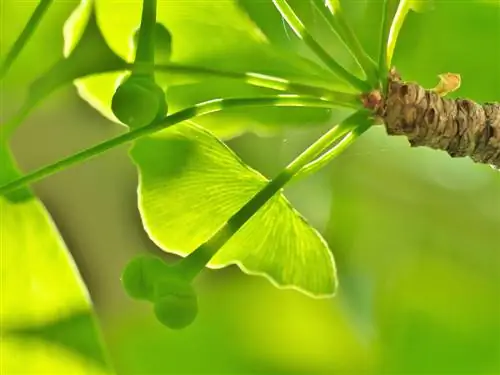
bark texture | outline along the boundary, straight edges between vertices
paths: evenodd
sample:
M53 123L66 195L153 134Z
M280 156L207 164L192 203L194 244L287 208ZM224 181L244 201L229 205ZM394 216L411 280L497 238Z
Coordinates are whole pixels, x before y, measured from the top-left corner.
M373 104L373 97L367 99L366 103L372 106L376 114L385 124L387 133L391 135L406 135L412 147L425 146L445 151L452 157L469 157L476 162L490 165L500 170L500 103L491 103L479 104L469 99L449 99L442 97L432 90L427 90L417 84L402 81L398 76L389 78L387 95L381 98L377 104Z

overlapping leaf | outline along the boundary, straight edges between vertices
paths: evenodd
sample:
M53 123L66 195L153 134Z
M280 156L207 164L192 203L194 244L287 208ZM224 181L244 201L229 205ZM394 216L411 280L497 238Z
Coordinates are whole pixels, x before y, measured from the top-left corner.
M1 374L69 373L74 374L109 374L107 368L92 311L91 302L77 270L64 244L44 207L28 190L24 189L6 197L0 197L0 272L1 276L0 291L1 300L0 313L0 350L1 354L0 369ZM16 172L7 151L4 147L0 152L0 181L4 182L13 177Z
M264 177L244 164L236 155L215 137L197 125L184 123L163 131L157 135L137 141L131 153L140 173L139 204L144 225L150 236L165 251L183 255L188 254L211 237L229 218L267 183ZM297 288L315 295L332 295L336 285L334 261L327 245L322 238L288 202L281 193L275 196L248 221L229 241L211 261L210 266L216 268L237 264L247 273L265 275L279 286Z
M172 37L171 62L189 65L240 72L250 71L303 81L325 82L329 87L340 87L337 78L321 67L286 50L278 50L270 44L260 30L237 5L235 0L225 0L212 2L158 2L158 22L167 28ZM138 0L122 3L118 10L115 2L108 0L83 0L79 7L70 18L65 28L66 54L78 42L81 29L92 10L94 4L99 26L107 43L118 55L130 62L133 62L134 52L133 36L140 24L142 2ZM330 120L331 115L330 111L315 109L304 111L302 116L297 117L297 111L279 108L272 111L277 114L269 116L269 111L265 109L256 109L250 113L235 112L229 121L221 117L216 130L224 135L236 132L235 123L240 131L249 128L253 130L261 130L262 126L273 128L293 125L318 124ZM169 104L174 110L186 106L186 93L203 92L205 98L218 98L222 93L234 96L256 96L270 94L270 89L250 87L246 84L218 78L195 84L192 80L188 86L172 87L185 84L185 76L181 81L157 73L157 79L164 88L173 87L167 94ZM121 74L107 74L78 81L77 86L82 96L105 116L116 122L110 108L111 99ZM210 128L214 122L209 119L201 119L199 123ZM224 132L225 127L233 130ZM157 38L157 43L163 42Z

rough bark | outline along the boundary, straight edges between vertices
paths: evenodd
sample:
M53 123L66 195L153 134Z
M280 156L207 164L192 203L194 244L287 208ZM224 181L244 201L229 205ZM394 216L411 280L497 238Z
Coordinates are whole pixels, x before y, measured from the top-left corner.
M479 104L469 99L449 99L442 97L433 90L427 90L417 84L403 81L395 74L389 78L387 93L384 97L379 94L370 93L365 99L366 107L371 107L375 113L383 122L389 135L406 135L412 147L425 146L445 151L452 157L469 157L476 162L490 165L500 170L500 103L489 103Z

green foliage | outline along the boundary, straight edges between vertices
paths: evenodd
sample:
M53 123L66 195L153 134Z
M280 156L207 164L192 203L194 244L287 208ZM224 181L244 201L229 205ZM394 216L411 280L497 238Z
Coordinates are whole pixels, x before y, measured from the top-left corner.
M43 206L26 188L16 192L15 197L0 197L0 225L1 272L0 294L3 300L0 306L1 326L1 349L2 356L0 372L5 374L20 373L55 373L62 372L76 374L107 374L108 372L88 293L72 260L50 217ZM2 148L2 169L0 169L0 180L4 180L12 176L16 169L5 156L8 152Z
M272 75L292 80L322 82L328 87L338 88L347 86L338 84L338 79L325 69L310 61L284 50L276 50L243 11L232 0L220 3L216 6L206 3L197 3L195 8L181 6L177 3L163 2L158 9L157 21L168 30L168 34L156 31L157 61L164 61L166 45L172 43L170 62L208 68L221 68L236 72L246 71ZM331 120L331 111L316 109L303 109L261 108L250 112L237 109L218 115L216 119L210 116L199 119L198 123L222 136L231 136L246 130L269 133L278 131L285 124L289 126L306 126L310 124L323 124ZM169 111L174 112L199 102L229 95L244 97L266 96L274 91L270 89L250 87L244 83L222 78L202 80L191 77L174 77L156 73L156 80L163 89L168 89ZM116 12L114 2L107 0L95 1L96 17L105 39L114 52L131 63L135 53L134 36L140 24L140 2L129 2ZM75 82L82 97L109 119L117 121L110 107L115 89L123 74L115 73L91 77ZM66 25L66 48L80 39L76 30L84 24L93 7L93 1L83 1Z
M211 134L194 124L182 124L136 142L131 152L132 157L138 168L140 176L139 195L139 207L145 227L153 240L166 251L185 256L205 242L241 207L268 182L262 175L248 167L228 148ZM277 194L245 224L211 260L208 266L218 268L236 263L247 272L266 276L279 286L298 288L316 295L331 295L335 289L336 282L333 258L324 240L287 201L282 194ZM177 154L173 153L174 148L180 150ZM161 164L153 162L161 159Z
M213 134L228 137L247 131L270 133L296 126L329 124L350 112L331 110L335 103L357 108L359 98L348 93L376 88L394 59L402 75L431 87L437 74L449 71L460 73L466 82L460 93L481 100L497 100L500 82L498 71L498 3L475 1L473 13L468 2L430 1L328 1L326 9L320 1L276 1L286 21L332 72L325 70L310 54L305 58L274 8L243 0L198 3L160 2L154 31L156 61L191 64L200 70L177 75L158 68L153 78L135 74L144 67L127 63L135 60L141 1L125 2L117 13L116 3L109 0L83 0L65 25L65 55L31 86L26 104L2 129L2 143L35 105L56 89L74 80L82 97L108 118L137 129L47 167L40 178L129 141L136 141L130 153L140 175L139 210L147 233L163 250L186 257L170 267L158 258L142 257L133 259L123 271L122 283L130 297L151 302L157 319L167 327L180 330L193 322L198 312L198 299L190 281L208 261L212 269L235 264L249 274L262 275L279 287L296 289L313 296L331 296L336 292L337 277L333 258L325 240L290 204L280 190L289 179L320 167L339 153L368 127L364 112L337 149L327 142L307 150L320 158L292 172L287 169L270 181L244 163ZM86 290L44 208L24 184L34 180L27 176L18 189L0 197L2 266L2 318L2 353L8 353L1 372L47 372L98 373L107 371ZM492 302L480 323L470 323L482 333L463 332L448 321L449 309L426 279L442 279L458 301L458 320L475 315L467 308L495 298L489 277L468 277L462 266L437 267L439 258L427 262L436 268L421 268L405 276L397 255L391 255L392 280L382 271L363 292L343 290L347 307L360 302L362 319L377 322L383 330L375 336L386 346L371 342L373 351L392 358L366 368L397 373L410 367L419 372L490 369L495 367L495 335L490 333L498 307ZM327 229L349 234L366 248L376 247L378 232L363 237L357 226L341 222ZM19 177L8 148L0 148L0 188ZM485 345L479 359L455 358L462 349L461 340ZM382 204L377 209L392 231L391 240L404 232L406 223L397 223ZM338 202L346 210L341 219L351 219L362 195L343 191L349 203ZM414 345L431 348L431 354L454 364L428 363L414 353ZM463 50L477 45L482 40L481 68L485 73L478 76L477 57L463 58ZM275 89L290 94L304 82L312 94L299 97L282 96L268 97ZM450 340L425 334L438 323L451 330ZM333 30L339 40L324 49L312 31L325 36ZM364 285L358 272L345 265L353 286ZM251 87L264 73L280 78L266 77L264 87ZM410 188L384 185L394 196ZM343 341L335 341L360 351L367 345ZM430 299L436 308L421 315L420 309ZM262 321L251 316L254 329L268 322L268 313ZM472 296L473 305L460 300L462 289ZM428 233L417 239L435 250L446 245L426 244ZM339 82L332 73L340 73L354 88ZM167 113L165 90L168 94L168 107L176 113L159 122ZM278 180L278 193L262 194ZM377 264L384 256L377 252L368 264ZM358 80L359 67L366 73L367 81ZM401 323L401 316L409 316L410 328ZM315 327L321 335L329 329L319 324ZM407 329L403 346L399 326ZM199 102L232 96L245 98ZM371 221L363 228L384 227ZM303 108L281 108L284 102ZM477 238L492 232L491 228L472 237ZM222 65L231 72L214 71ZM191 122L185 120L215 112ZM378 72L372 61L379 56ZM375 302L368 296L382 294ZM286 51L276 49L276 44L287 47ZM249 111L248 106L266 105ZM117 88L130 71L132 75ZM358 214L357 221L369 220ZM422 279L422 269L430 275Z

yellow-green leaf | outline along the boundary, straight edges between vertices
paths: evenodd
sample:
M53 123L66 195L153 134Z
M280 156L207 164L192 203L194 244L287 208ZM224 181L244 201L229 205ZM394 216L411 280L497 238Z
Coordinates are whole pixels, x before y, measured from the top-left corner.
M195 124L184 123L137 142L131 152L140 173L139 205L144 225L150 237L165 251L185 256L207 240L240 208L266 184L267 180L259 173L245 165L234 153L215 137ZM290 204L281 192L263 206L222 248L208 265L216 269L235 263L246 273L264 275L278 286L295 288L317 296L333 295L336 285L335 268L332 255L325 241Z
M41 202L26 190L0 198L0 272L1 276L0 291L1 298L0 315L0 374L109 374L93 313L90 298L73 261L53 222ZM0 172L0 180L7 180L9 176L14 177L15 171L6 148L0 148L0 157L2 168Z

